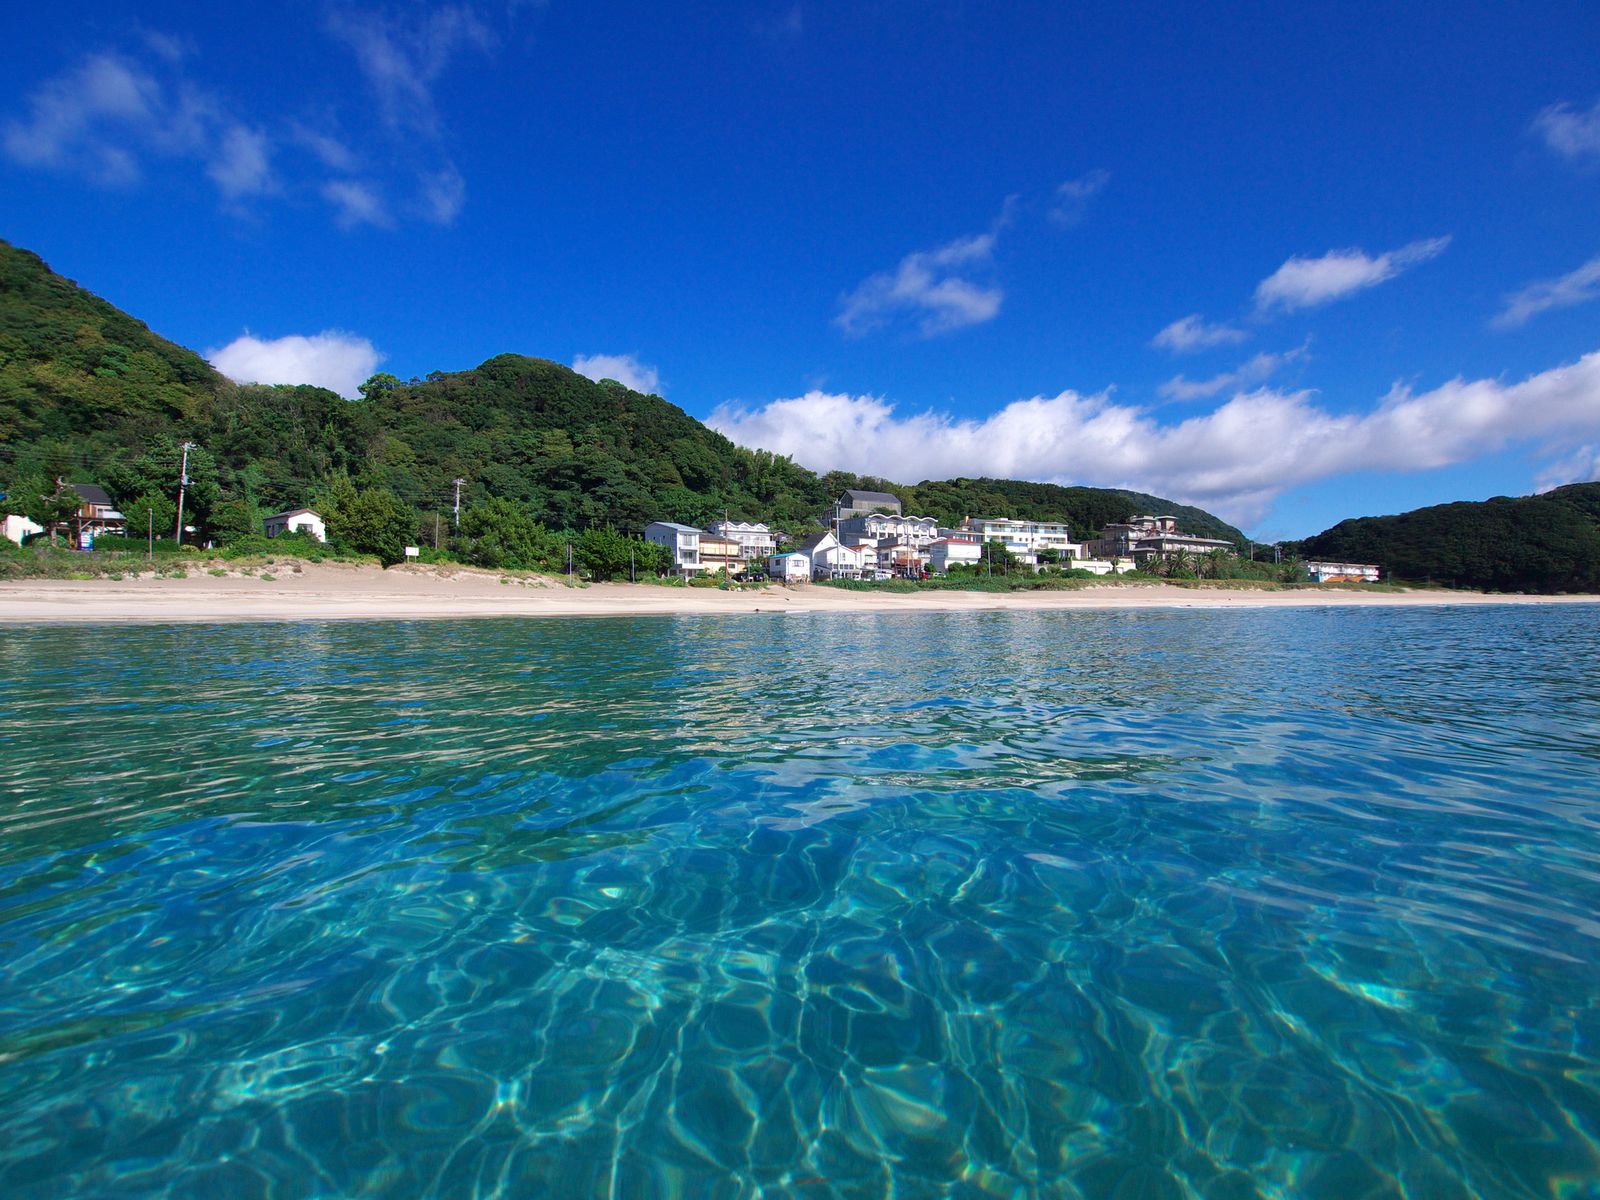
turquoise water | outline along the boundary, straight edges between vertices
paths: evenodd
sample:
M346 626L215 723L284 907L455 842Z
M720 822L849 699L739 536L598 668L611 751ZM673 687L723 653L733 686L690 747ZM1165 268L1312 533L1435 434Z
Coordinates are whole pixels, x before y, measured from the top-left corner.
M3 630L0 640L0 1197L42 1197L1210 1197L1600 1198L1600 607L748 617Z

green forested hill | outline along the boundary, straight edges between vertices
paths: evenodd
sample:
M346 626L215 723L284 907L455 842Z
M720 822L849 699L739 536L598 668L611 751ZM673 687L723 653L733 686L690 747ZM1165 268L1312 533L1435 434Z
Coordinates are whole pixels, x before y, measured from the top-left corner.
M144 324L50 270L37 256L0 240L0 444L33 447L41 453L69 448L80 454L98 455L140 443L195 417L226 381L201 357L154 334Z
M1397 515L1349 519L1299 544L1304 557L1377 563L1396 579L1508 591L1559 592L1600 591L1600 482L1568 485L1542 495L1437 505Z
M953 523L968 515L1067 520L1078 537L1140 512L1174 513L1191 532L1243 540L1239 532L1203 511L1139 493L984 479L928 481L912 486L835 471L821 476L783 457L739 447L661 397L638 394L613 381L594 382L555 362L507 354L467 370L407 381L376 375L356 401L310 386L234 385L193 352L161 339L134 318L51 271L38 256L0 241L0 491L61 477L103 484L124 507L174 490L180 441L193 440L186 511L203 529L224 533L256 527L261 512L314 502L336 478L348 477L357 489L387 489L425 530L453 501L453 479L464 478L463 506L505 498L553 529L610 524L634 530L659 517L703 525L724 512L798 532L818 521L831 498L847 487L879 488L901 494L907 509Z

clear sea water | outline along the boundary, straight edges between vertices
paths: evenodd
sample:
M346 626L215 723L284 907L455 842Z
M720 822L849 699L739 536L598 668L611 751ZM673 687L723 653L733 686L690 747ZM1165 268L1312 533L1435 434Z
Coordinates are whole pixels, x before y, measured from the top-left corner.
M743 617L0 630L0 1197L865 1197L1600 1198L1600 606L1538 608Z

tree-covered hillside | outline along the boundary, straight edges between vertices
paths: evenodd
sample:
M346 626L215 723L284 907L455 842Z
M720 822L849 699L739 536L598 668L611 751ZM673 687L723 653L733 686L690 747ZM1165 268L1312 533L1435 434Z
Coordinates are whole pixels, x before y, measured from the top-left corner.
M94 457L137 445L195 419L226 382L203 358L152 333L143 323L50 270L38 256L0 240L0 448L31 449L36 457Z
M663 517L702 526L725 512L799 534L816 525L831 499L850 486L900 494L908 510L954 524L967 515L1066 520L1080 538L1140 512L1174 513L1189 532L1242 540L1239 531L1200 510L1139 493L986 479L927 481L911 486L839 472L817 474L779 455L741 448L662 398L633 392L615 381L594 382L555 362L505 353L469 370L404 381L375 375L355 401L312 386L235 385L195 354L155 336L144 324L53 272L38 256L0 241L0 490L39 492L57 478L102 484L125 510L162 512L175 495L182 441L192 441L185 515L205 532L227 536L258 528L261 514L349 494L343 488L387 493L424 538L452 509L458 477L464 509L503 499L546 527L577 529L608 525L634 530Z
M1538 496L1443 504L1396 515L1349 519L1299 544L1303 557L1377 563L1395 579L1506 591L1555 592L1600 592L1600 483L1572 484Z

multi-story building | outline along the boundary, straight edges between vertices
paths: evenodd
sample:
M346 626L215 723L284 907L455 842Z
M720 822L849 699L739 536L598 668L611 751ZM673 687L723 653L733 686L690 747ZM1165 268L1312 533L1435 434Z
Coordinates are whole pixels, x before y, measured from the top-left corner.
M1339 582L1374 583L1380 581L1380 566L1372 564L1342 563L1315 561L1305 562L1305 568L1310 579L1316 583Z
M830 519L837 535L839 522L850 518L874 513L901 514L903 510L899 498L888 493L853 489L845 490L833 506Z
M81 536L87 534L91 539L102 534L119 534L125 532L126 520L103 488L93 484L69 484L65 486L76 492L81 502L71 523Z
M693 574L705 569L700 560L700 540L703 532L697 528L669 521L656 521L645 527L644 536L647 541L666 547L672 552L674 569L683 574Z
M1057 560L1075 559L1083 556L1083 546L1071 541L1069 527L1065 522L1035 521L996 517L996 518L967 518L960 528L961 532L974 535L982 542L996 541L1002 543L1013 556L1028 564L1037 564L1040 550L1053 551Z
M741 542L706 531L702 531L699 540L699 562L702 569L711 572L724 570L730 575L736 575L742 572L747 564L747 556Z
M834 532L841 542L852 545L869 540L882 548L886 543L918 547L924 546L939 536L939 527L936 518L893 513L872 513L849 516L838 520Z
M1237 547L1230 541L1183 533L1177 529L1177 519L1172 516L1135 516L1128 523L1107 523L1102 537L1085 544L1087 551L1094 557L1130 557L1141 565L1153 558L1179 553L1206 554L1216 550L1235 552Z
M853 548L843 545L829 532L824 532L809 539L801 545L800 552L810 559L813 579L853 578L861 577L861 554Z
M776 553L776 538L767 524L735 521L725 519L711 524L708 528L710 534L737 542L746 559L768 558Z

